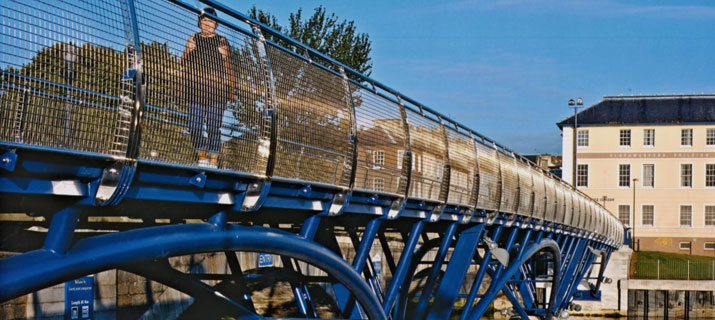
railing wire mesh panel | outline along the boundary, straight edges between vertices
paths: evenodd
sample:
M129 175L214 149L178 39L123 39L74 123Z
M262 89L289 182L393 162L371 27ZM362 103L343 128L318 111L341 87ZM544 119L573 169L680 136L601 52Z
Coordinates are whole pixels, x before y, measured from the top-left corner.
M219 23L213 32L202 31L198 26L198 13L169 3L144 0L137 0L137 18L141 35L146 89L145 108L142 121L142 147L139 158L189 165L205 165L254 174L264 174L268 157L270 118L264 117L270 94L264 51L260 50L256 39Z
M351 83L350 87L356 115L358 143L357 164L355 182L355 187L361 189L404 194L404 190L398 190L401 179L407 178L402 176L403 160L406 150L406 144L405 133L399 105L372 92L358 85Z
M502 152L497 152L501 170L502 194L501 198L500 211L507 213L517 213L517 198L519 197L518 190L518 174L515 162L515 158Z
M517 213L521 215L531 216L533 212L532 211L533 200L532 197L533 185L533 181L531 173L531 168L524 162L516 160L519 179L519 202L518 209Z
M124 1L19 1L10 0L0 3L0 10L4 23L0 34L2 74L0 97L0 139L12 142L121 156L126 153L128 140L134 89L133 79L123 79L123 75L133 62L133 50L126 45L132 42L128 13Z
M451 128L447 126L449 158L451 171L450 172L450 180L448 202L468 206L474 206L477 202L473 193L474 183L474 178L476 171L476 166L477 162L473 139L467 135Z
M439 122L430 119L414 111L408 109L406 112L409 125L410 143L413 160L413 168L411 177L410 196L418 198L434 200L439 200L439 194L442 182L445 161L446 150L444 142L444 135L442 127Z
M319 182L345 186L349 185L343 179L347 155L352 152L351 143L352 113L344 79L303 59L270 44L268 50L275 83L278 126L278 135L275 176L294 179Z
M499 209L501 192L500 181L500 168L497 156L497 151L491 146L486 145L478 141L475 141L475 145L477 150L479 171L479 190L477 207L484 210L495 211Z

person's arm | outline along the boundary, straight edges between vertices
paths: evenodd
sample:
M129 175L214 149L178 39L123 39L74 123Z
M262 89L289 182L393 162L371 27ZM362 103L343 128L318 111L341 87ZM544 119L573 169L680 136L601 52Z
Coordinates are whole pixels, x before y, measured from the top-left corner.
M220 40L219 51L222 57L228 79L228 83L232 97L235 101L238 99L236 91L236 80L233 65L231 61L231 49L229 43L225 37L221 37Z
M190 52L192 52L196 47L195 38L194 40L195 34L192 34L188 39L186 44L185 49L180 59L180 63L179 82L177 86L177 91L176 95L177 97L181 95L182 88L183 84L183 80L185 76L185 60Z

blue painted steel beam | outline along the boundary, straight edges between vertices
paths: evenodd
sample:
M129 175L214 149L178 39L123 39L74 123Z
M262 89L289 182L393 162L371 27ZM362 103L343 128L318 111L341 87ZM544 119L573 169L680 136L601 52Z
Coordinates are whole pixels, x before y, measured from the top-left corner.
M442 240L430 271L427 282L422 291L415 313L415 315L421 318L427 307L428 302L437 283L442 266L458 226L457 221L449 224L442 237ZM455 247L451 262L454 258L459 246L459 241L456 248ZM473 253L464 264L468 267ZM460 239L465 232L469 232L469 228L460 234ZM455 282L450 284L454 286ZM414 262L419 263L419 260Z
M485 224L479 224L461 232L452 254L445 273L435 294L434 301L430 307L426 319L447 319L452 310L462 283L463 282L471 261L474 256L484 228Z
M214 224L202 223L197 224L174 225L145 228L97 236L80 240L68 251L62 255L49 250L42 249L0 260L0 285L3 289L0 293L0 300L5 300L84 275L98 272L137 261L142 261L203 252L228 251L252 251L286 255L306 262L318 267L334 277L354 294L370 319L386 319L379 302L361 276L339 256L321 245L292 234L268 228L228 225L223 231Z
M487 246L479 268L476 275L471 287L468 295L466 299L464 308L462 313L460 316L460 320L466 320L469 314L475 299L478 293L479 288L487 271L490 260L491 259L490 248ZM501 233L502 227L501 225L497 225L497 226L493 228L492 235L491 234L492 239L498 239ZM475 251L475 255L477 254Z
M386 314L390 313L396 301L398 292L401 286L404 285L404 280L411 263L413 255L424 226L425 222L423 219L414 223L412 227L407 241L403 250L398 264L385 296L385 299L382 305L383 310Z
M521 258L514 261L505 269L503 273L492 279L492 283L486 293L481 298L469 315L468 319L473 320L479 319L504 285L519 269L523 263L524 263L535 254L543 250L550 250L554 256L555 260L560 260L560 254L558 246L556 242L552 240L542 240L540 243L529 246L526 252ZM559 283L559 279L560 273L555 269L554 276L554 283ZM555 295L555 291L552 295L552 299ZM550 304L550 308L554 307ZM546 317L550 318L550 314Z

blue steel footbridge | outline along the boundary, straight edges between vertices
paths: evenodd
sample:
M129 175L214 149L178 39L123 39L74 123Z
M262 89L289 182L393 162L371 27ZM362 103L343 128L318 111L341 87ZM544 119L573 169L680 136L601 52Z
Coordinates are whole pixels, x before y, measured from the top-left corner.
M228 316L244 320L273 317L262 310L256 290L281 282L296 309L292 317L308 318L381 319L479 319L498 295L510 301L513 316L551 318L572 307L574 299L599 299L604 270L612 252L624 242L624 226L595 201L509 149L402 94L216 1L202 0L200 5L215 8L218 13L202 13L218 23L220 56L229 76L217 79L209 70L198 74L202 96L222 95L222 86L230 88L228 102L212 109L213 119L197 123L185 87L187 51L193 50L199 9L180 0L2 1L0 120L0 212L24 212L33 219L2 222L2 251L18 253L0 260L0 302L85 275L112 269L126 270L190 295L204 318ZM223 274L191 272L173 267L171 258L206 253L222 254L229 269ZM250 253L275 256L274 268L260 268L240 262L239 256ZM206 151L197 151L197 141L214 136L220 147L208 162Z

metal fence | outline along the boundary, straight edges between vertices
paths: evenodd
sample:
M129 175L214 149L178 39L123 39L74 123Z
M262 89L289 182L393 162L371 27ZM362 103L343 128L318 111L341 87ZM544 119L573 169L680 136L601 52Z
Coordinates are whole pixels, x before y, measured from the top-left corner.
M656 259L657 260L637 261L635 271L631 274L631 278L642 279L685 280L715 280L715 260L711 261L672 260Z
M28 1L7 0L0 4L5 25L0 32L0 66L2 74L0 97L0 141L7 145L88 152L98 156L122 157L165 166L200 167L268 179L282 179L345 189L355 188L388 195L532 217L581 227L596 237L602 235L620 244L623 234L621 224L595 202L512 151L384 85L365 76L214 1L204 0L202 5L218 8L218 15L206 15L217 24L215 31L205 32L200 29L201 9L178 0Z

